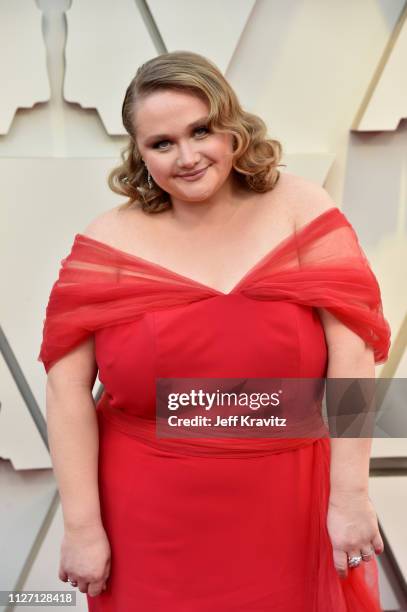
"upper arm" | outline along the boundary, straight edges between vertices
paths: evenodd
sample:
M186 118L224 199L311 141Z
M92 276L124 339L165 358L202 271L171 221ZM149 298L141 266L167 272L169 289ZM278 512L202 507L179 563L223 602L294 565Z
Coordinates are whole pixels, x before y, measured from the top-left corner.
M92 335L70 351L53 364L48 371L47 378L47 387L54 390L75 386L92 390L97 376L98 368L95 355L94 340L94 336Z
M322 308L316 308L321 320L323 327L328 349L328 359L344 365L344 371L348 371L350 376L357 375L360 368L374 369L374 351L372 347L365 343L364 339L340 321L326 309Z
M323 325L328 347L331 351L340 351L345 348L347 352L351 349L359 350L364 349L365 343L363 339L349 328L326 309L322 308L316 308L320 317L321 321Z

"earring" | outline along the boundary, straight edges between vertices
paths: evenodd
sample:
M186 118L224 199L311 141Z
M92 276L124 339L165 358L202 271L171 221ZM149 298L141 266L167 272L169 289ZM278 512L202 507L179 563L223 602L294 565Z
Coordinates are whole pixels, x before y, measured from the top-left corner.
M148 173L147 178L148 184L150 189L154 188L153 187L152 179L149 171L143 159L142 160L146 168Z
M152 189L153 185L151 176L148 170L148 179L147 177L149 188Z

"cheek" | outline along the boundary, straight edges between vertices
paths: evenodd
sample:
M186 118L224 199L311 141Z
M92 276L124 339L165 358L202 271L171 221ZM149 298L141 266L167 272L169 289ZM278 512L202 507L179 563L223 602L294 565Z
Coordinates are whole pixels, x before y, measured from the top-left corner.
M160 177L163 180L167 179L172 174L173 164L169 157L164 157L156 159L150 161L149 165L150 171L159 181Z
M226 172L230 170L232 166L233 160L233 151L232 151L228 148L222 148L222 150L218 153L216 161L217 166L221 169Z
M234 154L233 147L233 137L230 135L221 135L218 139L214 141L214 155L220 164L226 166L230 166Z

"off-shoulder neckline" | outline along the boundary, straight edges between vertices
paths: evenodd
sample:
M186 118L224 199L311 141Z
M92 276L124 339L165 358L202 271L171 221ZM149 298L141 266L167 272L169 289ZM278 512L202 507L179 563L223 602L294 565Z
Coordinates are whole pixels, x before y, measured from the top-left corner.
M91 237L85 234L77 233L74 238L74 244L81 242L85 242L91 245L96 245L106 251L129 260L136 261L142 264L159 270L163 273L169 274L193 285L204 289L205 291L219 295L227 296L236 293L252 274L260 267L276 254L281 248L318 222L323 218L339 214L343 216L342 210L335 206L324 211L281 240L254 264L249 269L229 291L224 291L217 289L181 273L143 257L123 250Z

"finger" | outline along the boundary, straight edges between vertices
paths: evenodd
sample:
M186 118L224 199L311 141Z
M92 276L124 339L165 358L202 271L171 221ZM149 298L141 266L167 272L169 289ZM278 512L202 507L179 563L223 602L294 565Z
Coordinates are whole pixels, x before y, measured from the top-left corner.
M102 592L103 588L104 584L105 586L104 580L100 580L100 581L89 583L88 591L88 595L93 597L98 595Z
M347 575L347 555L345 551L338 549L333 549L333 559L335 567L340 577L345 578Z
M351 549L348 553L348 561L353 557L360 557L361 555L361 550L359 547L358 549L354 548L355 549ZM359 566L363 558L363 556L358 565L354 566L349 566L348 562L347 565L347 566L349 570L352 570Z
M91 584L83 580L78 580L78 587L79 591L83 593L87 593L88 591L88 585Z
M384 544L379 532L378 532L374 538L373 537L372 544L373 546L376 554L380 554L383 553L384 549Z
M362 559L363 561L368 562L372 559L375 552L374 547L371 545L366 545L361 547L361 551Z
M58 576L61 581L66 582L67 582L68 578L68 574L61 568L59 570Z
M78 579L72 576L73 575L68 575L68 581L70 584L72 588L76 588L78 585Z

